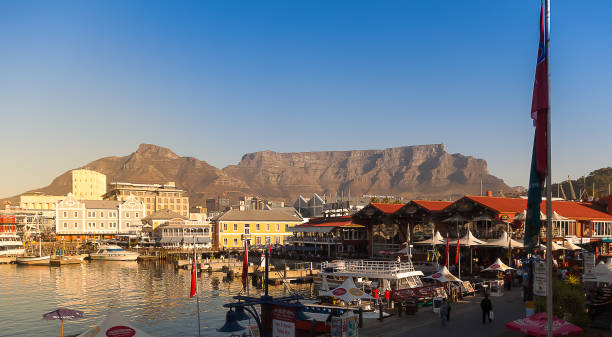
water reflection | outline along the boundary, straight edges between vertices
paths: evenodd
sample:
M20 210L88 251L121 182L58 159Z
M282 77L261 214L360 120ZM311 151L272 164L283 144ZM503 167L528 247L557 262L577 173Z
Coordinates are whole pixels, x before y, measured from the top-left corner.
M111 309L118 310L136 326L155 336L197 336L196 301L189 298L190 274L188 270L175 270L172 264L157 262L105 262L95 261L77 265L68 265L60 267L0 265L0 324L2 336L48 336L57 334L57 323L42 320L42 314L60 307L65 307L84 311L85 319L67 322L64 327L66 334L77 334L100 322ZM240 277L223 281L225 275L221 273L202 273L198 278L202 332L204 336L226 336L215 331L223 324L226 310L222 308L222 304L231 300L231 296L238 294L242 287ZM270 287L272 295L283 295L289 292L285 286ZM311 292L310 285L292 285L291 289L306 294ZM259 295L259 290L251 290L251 295Z

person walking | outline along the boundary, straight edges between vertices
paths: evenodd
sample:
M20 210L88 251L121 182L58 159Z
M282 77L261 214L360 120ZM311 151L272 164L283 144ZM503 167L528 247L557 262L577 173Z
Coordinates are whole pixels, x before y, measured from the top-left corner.
M450 321L450 314L452 307L451 303L449 302L447 302L448 307L447 312L447 321Z
M449 310L449 306L448 301L444 298L440 307L440 313L441 323L442 327L445 327L447 323Z
M492 309L492 304L487 293L483 299L480 304L482 311L482 321L484 325L485 323L486 319L488 319L490 324L492 322L491 318L490 313Z

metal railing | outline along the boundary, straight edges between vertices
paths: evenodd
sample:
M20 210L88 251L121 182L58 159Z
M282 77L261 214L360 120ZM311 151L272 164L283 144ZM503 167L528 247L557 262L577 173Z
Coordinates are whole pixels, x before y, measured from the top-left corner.
M338 272L347 272L375 274L395 274L415 271L412 262L377 261L373 260L344 260L340 261L322 262L321 267L321 271L326 271L330 270Z

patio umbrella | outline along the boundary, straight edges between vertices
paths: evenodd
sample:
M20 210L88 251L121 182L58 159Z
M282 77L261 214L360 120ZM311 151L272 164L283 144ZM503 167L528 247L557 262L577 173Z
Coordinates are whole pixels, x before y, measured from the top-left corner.
M82 311L64 308L59 308L51 312L47 313L42 316L44 320L54 320L59 319L61 322L61 336L63 337L63 320L71 320L78 319L83 317L83 313Z
M475 246L485 244L485 241L483 241L477 238L472 234L471 230L468 230L466 234L462 237L459 240L459 245L464 246ZM452 245L457 245L457 240L455 239L449 239L449 244Z
M481 271L494 271L503 272L507 270L513 270L516 268L512 268L503 263L498 257L493 264L486 268Z
M433 238L428 239L412 243L418 245L440 245L445 244L445 240L441 235L439 231L436 231Z
M454 281L455 282L461 282L461 280L455 276L451 274L446 266L443 266L439 271L429 276L424 277L424 278L437 280L438 281L442 283Z
M531 316L506 323L506 328L516 331L518 331L531 336L543 337L547 336L547 315L546 311L541 313L533 314ZM583 329L575 325L553 316L553 336L564 336L582 334Z
M563 241L563 247L568 250L579 250L583 249L579 246L566 239L566 240Z
M554 242L552 242L552 250L554 251L567 249L565 247L558 244ZM546 245L542 243L540 244L539 245L539 249L544 250L546 250Z
M516 215L513 219L515 220L524 221L526 220L527 210L524 210L524 211ZM540 220L546 220L546 216L544 213L540 211Z
M152 337L152 336L136 328L129 322L125 319L117 312L111 312L99 326L95 326L89 329L85 332L77 337L96 337L119 336L142 337Z
M507 232L502 232L502 234L499 239L491 240L486 242L481 246L493 247L497 247L508 248L510 239L511 241L511 248L523 248L524 244L521 242L515 240L508 237Z
M373 299L373 297L365 293L355 285L352 277L347 277L342 284L338 287L326 293L327 296L332 296L340 299L347 303L359 299Z

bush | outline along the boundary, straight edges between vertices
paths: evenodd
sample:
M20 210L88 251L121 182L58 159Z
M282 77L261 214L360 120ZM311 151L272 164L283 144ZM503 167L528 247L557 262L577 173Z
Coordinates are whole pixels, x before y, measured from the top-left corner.
M553 278L553 314L563 320L565 312L569 314L568 321L573 324L585 328L589 327L590 321L586 310L586 299L584 295L583 286L577 276L570 276L564 281ZM536 312L546 312L546 297L536 296Z

